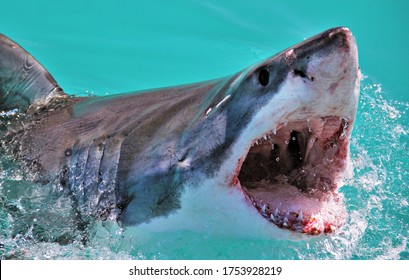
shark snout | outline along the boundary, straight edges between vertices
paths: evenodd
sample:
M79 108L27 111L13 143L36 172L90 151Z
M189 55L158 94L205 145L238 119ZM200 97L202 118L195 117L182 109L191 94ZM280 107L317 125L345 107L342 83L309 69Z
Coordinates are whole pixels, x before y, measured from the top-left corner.
M294 75L302 78L306 78L311 81L318 79L325 80L336 80L346 75L351 75L355 76L359 69L358 64L358 57L356 43L355 39L350 30L345 27L339 27L324 32L310 39L304 41L284 52L285 58L289 61Z
M358 64L358 59L356 43L355 39L350 31L345 28L340 28L328 33L327 37L322 39L326 44L316 50L315 54L311 56L311 60L308 66L308 72L315 75L316 78L331 80L345 79L350 80L356 76L359 69Z
M358 53L355 39L350 30L344 27L339 27L327 31L297 45L293 52L294 58L291 72L288 74L303 94L301 94L307 101L306 107L309 107L311 111L321 114L355 117L358 100L360 75L360 70L358 62Z

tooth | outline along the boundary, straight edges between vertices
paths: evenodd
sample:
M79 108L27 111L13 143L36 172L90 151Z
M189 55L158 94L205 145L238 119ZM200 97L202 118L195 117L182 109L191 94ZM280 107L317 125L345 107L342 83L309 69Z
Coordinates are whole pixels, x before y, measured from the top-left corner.
M307 144L307 145L305 153L305 158L304 156L305 161L303 162L306 162L308 158L309 154L313 147L315 141L315 137L312 136L308 139Z
M275 219L273 214L271 214L270 217L272 221L276 222L276 219Z
M265 204L262 206L262 211L265 215L266 208L267 208Z
M276 208L274 214L276 216L278 216L279 215L278 208Z
M267 140L267 135L264 135L264 139Z
M289 221L283 223L284 228L285 227L289 227L288 226L287 222Z
M311 134L312 130L310 122L310 119L307 119L308 126L308 130Z

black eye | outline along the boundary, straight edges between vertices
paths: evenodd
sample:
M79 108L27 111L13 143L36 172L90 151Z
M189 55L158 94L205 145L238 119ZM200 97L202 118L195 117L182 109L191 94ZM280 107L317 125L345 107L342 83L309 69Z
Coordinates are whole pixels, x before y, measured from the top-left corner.
M269 82L269 75L270 77L268 70L266 69L261 69L259 72L258 78L259 82L262 86L267 86Z

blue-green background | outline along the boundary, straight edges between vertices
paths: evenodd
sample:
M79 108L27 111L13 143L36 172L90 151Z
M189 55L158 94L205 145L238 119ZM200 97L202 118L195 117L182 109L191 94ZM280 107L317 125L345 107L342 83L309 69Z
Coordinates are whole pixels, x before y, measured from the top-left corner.
M129 247L120 244L118 232L104 231L105 226L96 227L92 242L63 245L47 242L47 238L37 238L30 230L30 223L24 219L33 209L40 212L51 199L45 192L37 204L29 195L39 188L11 174L20 172L10 168L6 159L2 159L0 183L1 206L0 213L0 250L2 258L203 258L266 259L275 258L292 259L339 258L344 259L409 258L407 241L409 233L408 186L409 82L407 69L409 64L409 1L270 1L266 0L206 1L193 0L161 1L124 0L86 1L73 0L7 1L1 0L0 32L14 39L37 58L52 74L66 92L78 94L95 94L100 95L194 82L228 75L326 29L337 26L349 26L357 39L361 69L366 78L362 82L361 100L358 117L352 139L352 158L356 168L354 177L342 188L350 214L349 223L341 234L322 239L297 242L245 239L201 235L190 232L173 232L157 234L145 242L137 242ZM23 215L17 217L8 205L21 207ZM64 207L59 205L52 214L63 217ZM10 232L17 227L23 228L17 235ZM45 222L45 231L53 226Z

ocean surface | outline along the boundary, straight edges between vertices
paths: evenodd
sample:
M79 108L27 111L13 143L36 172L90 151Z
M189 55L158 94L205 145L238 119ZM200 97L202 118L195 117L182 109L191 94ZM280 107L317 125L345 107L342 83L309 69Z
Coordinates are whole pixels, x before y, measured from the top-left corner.
M409 34L408 1L272 1L266 0L240 1L144 1L140 0L72 1L47 0L33 1L0 1L3 11L0 20L0 32L18 42L45 66L66 92L81 95L104 95L201 81L229 75L315 34L335 26L348 26L356 37L363 76L358 114L351 140L351 156L355 173L340 190L344 195L349 214L347 224L334 234L317 238L291 239L277 239L265 233L243 214L241 223L235 223L235 217L229 216L230 205L226 194L217 197L202 195L203 199L213 200L207 209L194 210L195 205L186 205L190 210L172 218L143 226L122 228L114 222L97 222L86 229L78 229L75 224L75 212L72 208L70 199L57 186L34 184L7 155L0 154L0 259L409 259L409 80L407 76Z

